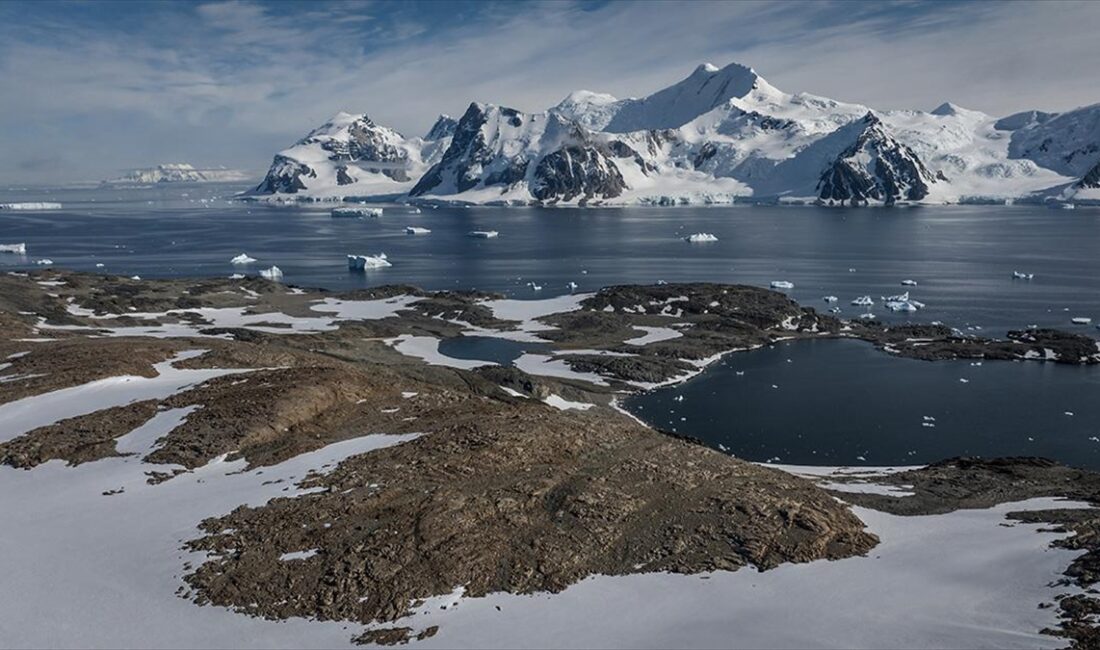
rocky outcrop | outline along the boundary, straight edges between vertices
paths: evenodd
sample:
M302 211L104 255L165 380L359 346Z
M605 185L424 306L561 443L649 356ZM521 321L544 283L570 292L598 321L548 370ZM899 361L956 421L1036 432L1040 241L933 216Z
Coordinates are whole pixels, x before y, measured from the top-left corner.
M278 193L293 194L306 189L306 184L302 181L302 177L316 178L316 172L309 166L281 155L277 154L270 168L262 182L255 188L254 192L262 194L273 194Z
M862 119L863 126L854 142L837 156L821 175L817 188L821 201L860 204L876 201L891 205L900 200L917 202L929 195L929 185L943 179L930 172L914 151L888 134L881 120L871 112Z
M530 190L533 196L541 201L556 200L571 201L581 195L587 200L597 197L606 199L619 196L626 186L619 169L611 159L593 147L570 146L551 153L538 162Z

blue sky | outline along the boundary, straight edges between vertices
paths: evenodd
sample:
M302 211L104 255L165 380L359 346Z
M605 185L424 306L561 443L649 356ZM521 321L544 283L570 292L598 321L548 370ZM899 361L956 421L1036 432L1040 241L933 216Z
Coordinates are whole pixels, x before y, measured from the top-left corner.
M1100 23L1100 3L800 2L271 2L7 2L0 4L0 183L96 180L126 168L176 161L264 170L272 155L339 110L360 112L410 135L425 131L439 112L460 114L471 100L485 101L540 111L579 87L624 96L641 96L686 76L701 61L746 63L783 91L804 91L881 108L931 108L946 100L998 115L1029 109L1059 110L1100 102L1100 73L1094 43Z

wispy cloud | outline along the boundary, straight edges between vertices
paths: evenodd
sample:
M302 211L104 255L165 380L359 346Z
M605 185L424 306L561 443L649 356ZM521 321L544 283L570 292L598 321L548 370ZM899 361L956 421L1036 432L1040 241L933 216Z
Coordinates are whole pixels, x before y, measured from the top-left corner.
M366 111L382 122L412 134L425 130L438 112L461 112L469 101L479 99L539 111L577 87L626 96L644 94L683 77L701 60L752 64L775 85L886 108L928 108L947 100L1000 115L1029 108L1057 110L1100 101L1093 43L1100 7L1091 3L713 3L559 2L537 3L270 3L231 0L211 3L1 4L0 16L0 179L41 180L44 159L53 164L55 179L98 178L117 168L177 159L262 169L271 154L338 110Z

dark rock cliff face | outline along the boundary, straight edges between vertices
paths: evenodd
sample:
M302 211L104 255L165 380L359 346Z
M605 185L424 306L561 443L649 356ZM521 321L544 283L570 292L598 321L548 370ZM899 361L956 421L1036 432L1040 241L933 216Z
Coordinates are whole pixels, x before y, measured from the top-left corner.
M316 178L315 172L308 166L280 155L276 155L272 165L262 182L256 187L255 192L267 194L278 193L296 193L301 190L305 190L306 186L301 179L303 177Z
M1100 188L1100 161L1088 171L1077 184L1077 187L1082 188Z
M476 103L472 103L455 126L451 143L439 162L431 167L410 192L410 196L420 196L429 193L444 184L444 180L453 180L456 192L462 192L472 188L480 181L480 173L474 173L491 160L492 154L488 148L481 133L481 127L485 125L487 118L485 110Z
M869 113L862 121L864 127L853 144L840 153L821 175L817 188L820 200L862 204L874 200L890 205L900 200L919 201L929 194L929 185L944 178L930 172L912 149L891 137L877 117Z
M626 187L625 182L618 168L612 160L594 147L569 146L548 154L538 163L530 189L531 195L542 201L553 200L570 201L582 195L586 201L595 197L612 198L619 196Z
M453 136L455 132L458 122L453 118L445 114L440 116L426 135L424 139L429 141L440 140L444 138Z

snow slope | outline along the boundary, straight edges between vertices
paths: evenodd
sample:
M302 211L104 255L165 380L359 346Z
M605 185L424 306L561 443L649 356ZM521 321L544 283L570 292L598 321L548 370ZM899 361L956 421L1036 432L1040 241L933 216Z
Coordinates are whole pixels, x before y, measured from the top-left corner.
M362 116L342 114L279 156L257 193L320 198L404 193L416 201L476 204L670 204L744 201L852 204L949 203L1100 199L1100 104L1059 114L1030 111L1000 119L946 102L933 110L882 111L804 93L787 93L771 85L753 69L734 63L722 68L705 63L680 82L641 98L622 99L588 90L576 91L545 112L528 113L502 106L473 103L458 121L442 116L426 139L408 140ZM380 145L341 158L332 154L357 139L364 133Z

